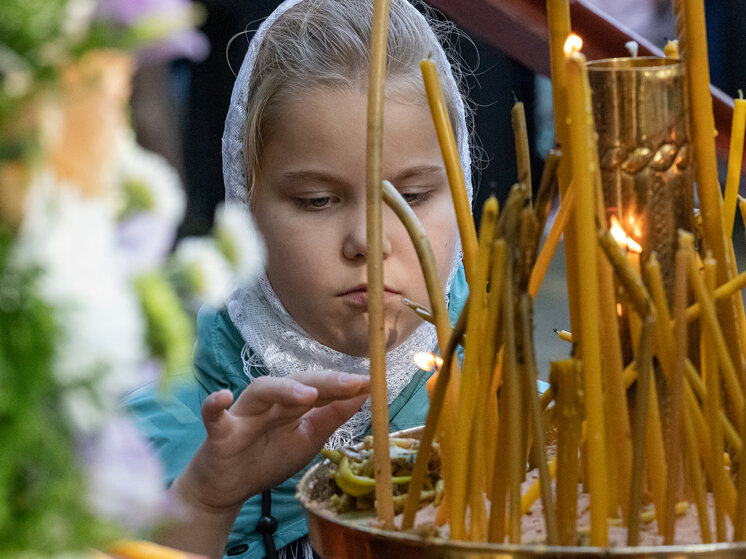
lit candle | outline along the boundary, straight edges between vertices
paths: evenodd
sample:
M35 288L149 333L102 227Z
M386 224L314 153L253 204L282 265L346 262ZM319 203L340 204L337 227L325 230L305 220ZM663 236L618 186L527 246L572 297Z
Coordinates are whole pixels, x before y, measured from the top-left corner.
M473 277L473 268L476 264L478 250L476 232L465 186L464 172L471 172L461 168L459 153L444 97L441 87L436 65L431 59L421 60L420 65L427 96L441 151L444 162L454 204L464 258L464 264L467 280L471 281Z
M731 239L734 223L736 202L739 189L744 143L744 134L746 126L746 102L743 98L742 90L739 90L739 99L734 100L734 109L733 113L729 155L723 214L724 225L727 239Z
M547 19L548 23L555 132L555 142L559 144L562 155L559 163L558 178L560 193L564 197L570 184L570 172L571 146L568 140L567 119L567 92L564 50L564 44L571 30L569 0L547 0ZM565 230L564 236L565 256L569 310L572 329L579 330L580 321L578 276L579 272L574 216L570 215L570 225Z
M447 305L437 270L437 265L433 251L424 229L412 208L394 186L385 179L382 183L382 194L383 200L395 213L405 227L414 246L423 274L431 308L426 312L417 305L413 305L418 315L426 317L435 325L439 348L442 353L445 349L451 334ZM437 372L428 382L428 387L435 384L437 377ZM412 306L411 301L403 299L402 303Z
M371 380L371 404L375 462L374 473L377 517L384 529L393 529L393 488L389 450L384 311L383 299L384 293L382 237L382 197L381 178L383 138L384 87L389 6L389 0L375 0L373 13L368 101L366 150L366 224L368 253L367 259L370 376Z
M599 328L599 303L596 236L596 206L592 164L595 159L590 150L594 149L589 124L593 119L590 103L590 93L585 58L579 51L582 42L578 36L570 36L565 44L565 68L567 84L568 121L571 143L572 179L576 189L575 228L578 260L583 263L583 270L578 276L578 287L583 296L580 302L580 325L579 338L584 369L586 414L588 425L587 445L589 457L589 484L591 503L591 544L595 546L606 546L608 539L607 521L608 505L608 484L605 431L603 404L604 398L601 377L601 366Z

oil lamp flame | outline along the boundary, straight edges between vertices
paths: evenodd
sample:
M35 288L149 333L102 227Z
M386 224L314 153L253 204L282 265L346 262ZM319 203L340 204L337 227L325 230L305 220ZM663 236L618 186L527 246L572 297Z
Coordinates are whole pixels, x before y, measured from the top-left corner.
M611 225L610 232L619 245L631 252L642 253L642 246L628 236L616 218L612 215L611 220ZM636 224L632 226L636 234L640 231L638 226Z
M437 366L438 367L442 366L443 361L440 357L428 352L422 352L416 353L413 357L415 364L421 369L425 371L430 371Z
M564 45L564 54L567 56L571 56L578 52L582 49L583 43L582 38L575 34L570 34L567 39Z

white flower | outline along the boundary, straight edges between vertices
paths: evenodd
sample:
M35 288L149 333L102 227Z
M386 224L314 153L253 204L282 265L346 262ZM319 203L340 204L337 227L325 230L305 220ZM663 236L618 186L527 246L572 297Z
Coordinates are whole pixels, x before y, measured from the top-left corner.
M172 247L176 236L176 228L170 227L151 213L141 213L117 225L116 242L116 248L117 258L124 273L129 277L133 277L153 271L161 264Z
M101 200L82 197L75 189L58 184L51 174L46 173L35 177L28 195L26 211L13 255L21 265L38 266L41 270L39 285L40 294L54 309L60 336L54 357L54 372L58 382L69 390L65 403L72 418L78 427L85 430L100 428L106 416L115 408L122 393L138 383L137 371L145 356L144 326L138 302L131 287L119 270L114 251L114 218L108 205Z
M2 86L6 94L10 97L20 97L28 92L33 84L32 73L30 66L27 61L5 45L0 44L0 77L2 77Z
M213 233L223 254L230 263L236 275L237 284L245 285L253 281L264 266L265 249L263 241L249 213L237 204L222 204L216 209L214 229Z
M114 417L106 423L100 435L93 437L84 437L81 442L81 457L87 476L88 499L95 511L108 520L112 520L134 531L145 529L162 519L167 503L162 483L162 466L131 422L121 417Z
M117 158L117 187L114 203L121 218L117 228L117 253L123 269L129 277L149 272L161 264L173 245L177 227L183 218L186 205L186 199L179 176L165 159L140 147L130 135L120 141Z
M144 149L135 142L132 136L122 139L118 152L117 166L120 202L125 218L141 212L150 212L169 227L174 228L178 226L184 217L186 205L186 198L179 175L176 171L162 156Z
M31 72L27 70L20 70L11 72L5 75L3 86L6 94L10 97L14 98L21 97L31 90L33 83L33 78Z
M190 237L184 239L179 243L173 256L173 267L176 279L182 289L186 289L195 307L199 300L214 306L221 306L234 287L234 281L229 262L221 252L213 239L204 237Z
M97 0L69 0L65 8L66 13L62 23L61 31L63 36L67 37L70 42L76 43L88 33L97 4Z

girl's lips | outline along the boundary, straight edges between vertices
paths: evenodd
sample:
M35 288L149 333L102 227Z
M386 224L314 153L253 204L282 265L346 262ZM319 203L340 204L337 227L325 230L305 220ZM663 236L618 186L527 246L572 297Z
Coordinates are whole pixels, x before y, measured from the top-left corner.
M353 306L367 307L368 303L368 292L367 287L358 287L343 293L339 295L345 302ZM388 288L384 288L384 304L397 301L401 296L399 292Z

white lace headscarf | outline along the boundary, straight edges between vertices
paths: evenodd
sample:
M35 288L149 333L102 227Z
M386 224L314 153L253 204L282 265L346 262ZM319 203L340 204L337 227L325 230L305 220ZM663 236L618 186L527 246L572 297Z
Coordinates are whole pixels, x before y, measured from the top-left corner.
M242 357L246 374L250 376L255 367L263 367L268 375L283 376L304 371L327 369L364 374L369 373L369 359L350 356L322 345L303 330L289 314L275 293L264 272L253 287L238 289L230 296L227 307L230 318L242 335L245 342ZM311 11L320 0L285 0L261 25L251 41L235 83L222 141L223 167L227 203L240 204L249 212L247 185L250 176L243 148L246 135L249 85L256 58L269 28L287 11L301 2L307 2ZM437 341L434 326L423 322L407 340L387 353L387 402L392 402L412 379L417 370L412 358L417 351L433 351ZM433 46L431 55L440 72L443 85L455 102L457 120L455 124L462 167L465 171L466 182L470 203L472 196L468 132L463 101L445 53L420 13L405 1L395 0L410 9L424 24L432 35ZM327 446L335 448L352 443L364 434L371 422L369 400L360 411L334 433ZM460 243L458 243L446 289L446 294L461 261ZM361 0L337 0L343 2Z

